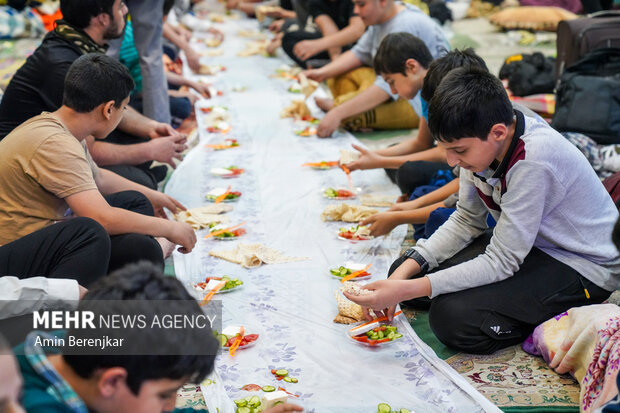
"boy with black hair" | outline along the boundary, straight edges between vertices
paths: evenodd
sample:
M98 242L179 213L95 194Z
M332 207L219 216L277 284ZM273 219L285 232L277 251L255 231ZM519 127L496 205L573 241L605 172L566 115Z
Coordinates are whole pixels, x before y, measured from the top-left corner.
M450 48L439 25L416 7L409 4L393 0L354 0L354 13L358 15L368 28L351 50L343 53L330 63L318 69L313 69L303 72L307 77L317 81L330 80L328 84L335 99L316 99L318 106L327 112L318 126L316 134L320 137L330 136L343 122L355 129L362 127L389 129L413 128L417 126L417 117L411 104L390 92L390 88L372 69L373 59L382 40L390 33L407 32L420 38L426 45L432 56L439 57Z
M425 297L430 297L429 322L436 336L447 346L469 353L489 353L523 341L538 324L572 307L603 302L619 286L620 260L611 239L612 228L619 217L615 205L583 155L542 119L530 117L513 108L501 82L486 71L475 68L452 70L442 81L429 104L429 129L445 150L449 164L461 166L459 200L456 211L429 239L420 241L393 264L389 279L366 285L374 293L364 296L346 296L363 306L392 317L396 303L408 300L421 304ZM496 219L497 225L491 234L487 229L486 218L489 213Z
M65 82L63 105L53 113L45 112L22 124L0 142L0 214L0 243L4 244L60 221L64 221L74 216L91 218L103 226L110 236L111 246L109 269L113 270L142 259L153 262L163 267L164 252L168 256L175 244L180 244L185 252L190 252L196 241L195 233L189 225L164 219L163 207L175 212L185 208L174 199L162 193L137 184L96 166L86 148L84 140L88 135L100 140L117 126L126 108L134 84L126 68L119 62L103 54L88 54L77 59L69 69Z
M178 389L187 382L200 383L212 370L219 345L208 326L204 328L176 328L173 335L169 330L156 328L108 329L107 332L123 337L135 348L152 348L154 342L159 346L166 345L168 355L129 355L110 352L98 355L75 355L63 354L56 348L47 348L45 353L41 345L37 345L37 338L50 338L33 331L22 347L16 350L20 369L24 379L24 406L29 413L65 412L69 413L95 411L99 413L157 413L174 409ZM99 281L80 302L78 310L97 309L97 314L104 317L117 315L122 301L127 301L134 308L145 308L145 315L156 307L155 311L168 314L183 314L189 317L198 317L203 315L201 308L177 278L163 276L159 269L147 263L139 263L124 268ZM279 413L303 410L298 406L283 404L264 412ZM88 329L70 329L65 336L88 337ZM170 308L162 309L158 305L148 304L153 300L166 301ZM201 347L201 352L186 351L191 347ZM178 409L177 412L190 412L194 409ZM99 301L110 305L97 305Z
M417 136L390 147L373 151L354 145L361 155L359 159L346 165L350 170L384 168L392 180L397 183L404 194L411 194L416 187L427 184L437 171L448 168L443 150L435 145L427 125L428 109L428 101L432 98L434 91L443 77L451 70L458 67L477 67L487 70L486 63L470 48L463 50L454 50L435 60L422 58L420 40L407 33L395 33L389 35L382 41L374 60L375 71L390 85L392 92L407 100L412 100L420 91L421 97L421 115Z

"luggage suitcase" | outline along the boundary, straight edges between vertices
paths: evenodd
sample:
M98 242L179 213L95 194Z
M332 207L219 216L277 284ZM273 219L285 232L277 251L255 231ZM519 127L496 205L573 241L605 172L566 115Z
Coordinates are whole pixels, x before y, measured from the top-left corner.
M587 17L562 21L558 24L557 35L556 83L558 81L563 72L566 67L579 60L587 53L595 49L612 47L620 48L620 11L613 10L595 13Z

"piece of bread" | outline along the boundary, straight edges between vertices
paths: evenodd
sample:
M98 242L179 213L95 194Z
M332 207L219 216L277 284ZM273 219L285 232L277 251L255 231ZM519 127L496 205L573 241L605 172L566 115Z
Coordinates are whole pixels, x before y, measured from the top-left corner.
M345 203L337 205L328 205L322 213L320 218L324 221L339 221L355 223L367 218L379 212L376 209L360 205L349 205Z
M372 207L388 207L392 206L395 202L397 196L391 195L377 195L365 194L360 197L361 202L363 206Z
M307 257L287 257L281 252L265 246L261 244L245 244L241 243L233 250L226 250L210 251L208 255L235 263L247 268L254 268L264 264L272 264L292 262L296 261L307 260Z
M344 149L340 149L340 159L339 161L341 165L345 165L352 162L357 160L360 156L360 152L348 150Z

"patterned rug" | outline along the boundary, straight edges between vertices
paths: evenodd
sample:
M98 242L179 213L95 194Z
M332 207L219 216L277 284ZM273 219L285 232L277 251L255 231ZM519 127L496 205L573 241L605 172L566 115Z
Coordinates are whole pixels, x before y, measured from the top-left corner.
M522 350L520 345L510 347L490 355L474 355L456 352L443 345L433 334L428 323L428 312L409 309L405 307L403 311L419 337L435 351L438 357L443 359L475 388L503 411L512 413L523 412L535 413L544 412L568 413L579 412L579 384L569 375L559 375L549 368L542 358L529 355ZM415 245L411 226L402 247L402 252Z

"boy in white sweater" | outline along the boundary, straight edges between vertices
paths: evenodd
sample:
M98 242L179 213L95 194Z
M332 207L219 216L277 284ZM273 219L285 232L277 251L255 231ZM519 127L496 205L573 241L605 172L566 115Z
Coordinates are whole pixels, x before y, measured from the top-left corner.
M610 237L618 213L613 202L587 161L579 151L542 120L526 116L512 108L501 82L491 74L475 68L452 70L442 81L429 105L429 129L446 151L448 164L461 166L459 200L456 213L427 240L422 240L393 264L390 279L366 285L374 294L349 298L365 307L392 317L395 304L409 299L418 304L430 303L429 321L434 332L443 343L458 350L471 353L489 353L523 341L536 325L572 307L603 302L618 286L620 277L620 260ZM498 223L492 233L487 230L486 217L490 213Z

